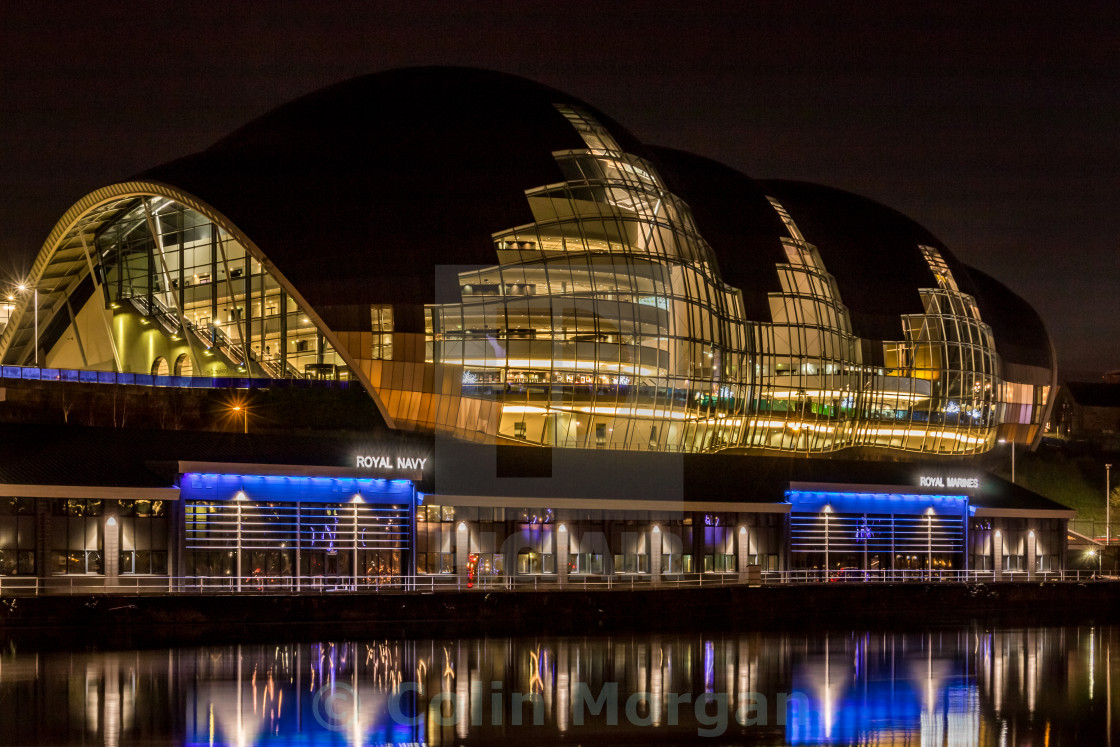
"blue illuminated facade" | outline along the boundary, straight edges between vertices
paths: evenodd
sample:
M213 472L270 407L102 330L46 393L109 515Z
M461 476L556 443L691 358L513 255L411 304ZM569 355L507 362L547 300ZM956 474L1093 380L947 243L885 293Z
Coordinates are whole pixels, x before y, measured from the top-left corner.
M183 475L179 486L181 499L187 501L243 501L266 502L365 503L410 504L416 496L413 482L408 480L373 478L276 475L187 473Z
M790 522L791 567L803 569L856 570L868 572L967 570L966 540L970 515L969 496L897 492L877 492L869 488L868 492L791 490L785 494L791 505Z
M41 590L113 586L216 592L473 588L696 583L697 577L725 583L839 580L1031 580L1064 569L1066 522L1073 512L989 475L963 472L960 464L874 462L564 450L550 452L375 434L336 437L89 429L88 438L67 441L69 431L45 427L12 430L0 466L0 490L15 498L0 500L0 575L27 578ZM26 465L43 465L39 481L30 482ZM543 453L550 458L534 463L523 455Z
M301 589L305 586L354 589L395 583L414 572L415 518L419 498L412 480L345 476L206 473L189 472L180 477L180 505L183 521L183 574L188 584L198 578L198 584L241 589L248 585Z

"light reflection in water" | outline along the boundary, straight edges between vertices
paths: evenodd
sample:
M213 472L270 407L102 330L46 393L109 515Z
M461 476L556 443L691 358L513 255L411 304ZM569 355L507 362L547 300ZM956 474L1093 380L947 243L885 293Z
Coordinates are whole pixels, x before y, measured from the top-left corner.
M511 742L640 744L654 736L661 741L694 742L698 734L763 744L917 744L926 745L1107 743L1112 724L1111 647L1117 628L989 629L969 627L914 633L864 631L824 634L649 635L620 637L346 641L305 644L253 644L105 653L26 652L13 645L0 654L0 743L262 745L457 744Z

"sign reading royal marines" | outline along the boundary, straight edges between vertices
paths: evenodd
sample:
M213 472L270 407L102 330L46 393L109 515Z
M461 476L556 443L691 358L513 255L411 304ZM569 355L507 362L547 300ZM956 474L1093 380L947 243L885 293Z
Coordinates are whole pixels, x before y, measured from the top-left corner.
M980 485L979 477L965 477L934 475L922 475L918 477L920 487L944 488L961 488L978 489Z

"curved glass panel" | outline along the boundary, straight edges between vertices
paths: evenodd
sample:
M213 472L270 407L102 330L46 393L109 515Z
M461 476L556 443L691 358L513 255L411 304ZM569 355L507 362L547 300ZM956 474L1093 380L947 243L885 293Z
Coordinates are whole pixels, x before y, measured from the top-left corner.
M83 255L80 262L65 263L56 256L49 268L64 303L44 303L41 295L38 325L42 365L69 369L168 374L173 361L176 376L336 379L348 379L349 370L308 315L229 231L192 208L163 196L144 196L114 202L95 212L100 217L91 236L76 225L68 238ZM29 342L32 320L27 313L21 322ZM32 346L23 344L20 362L26 363Z
M554 154L568 181L526 192L536 223L494 235L499 265L458 274L461 302L428 308L428 362L461 366L463 395L503 402L499 436L544 445L695 451L735 443L748 398L750 370L746 360L749 343L739 292L721 281L712 251L697 232L687 206L665 189L653 165L620 150L608 133L581 110L558 107L585 139L588 149Z

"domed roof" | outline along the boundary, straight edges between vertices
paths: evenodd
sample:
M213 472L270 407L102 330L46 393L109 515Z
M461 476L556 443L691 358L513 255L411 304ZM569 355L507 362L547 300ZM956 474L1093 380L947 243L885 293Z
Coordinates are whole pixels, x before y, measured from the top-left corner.
M974 289L961 264L942 242L926 229L901 213L867 198L839 189L802 182L771 180L764 182L766 190L783 204L807 240L817 246L826 268L836 278L843 301L850 310L855 331L862 337L883 340L902 339L900 315L922 313L923 306L917 289L936 286L936 281L918 245L935 247L948 265L962 291L973 295Z
M899 315L922 312L915 289L934 286L930 268L917 246L934 246L948 265L960 290L976 298L982 320L992 328L997 350L1005 362L1053 368L1051 343L1041 318L1028 303L993 278L959 261L945 245L917 222L890 208L849 192L813 184L783 181L766 181L765 186L789 211L807 239L817 245L827 269L835 276L844 301L851 312L856 334L880 340L900 339Z
M184 189L222 212L252 239L316 308L334 305L432 301L436 266L494 263L491 233L533 221L524 190L564 180L552 152L587 147L554 104L576 104L593 114L627 150L642 154L642 146L618 123L572 96L516 76L477 69L425 67L396 70L356 78L306 95L256 119L202 152L152 169L140 176Z
M670 190L689 203L701 233L713 248L725 281L742 290L749 320L770 321L767 293L781 291L775 264L787 261L779 238L788 234L766 197L773 196L788 210L807 240L818 247L827 270L835 276L857 336L894 341L903 335L900 316L923 311L917 289L931 287L934 278L917 245L935 246L952 269L961 290L977 296L984 319L994 326L998 347L1022 363L1050 366L1050 343L1040 319L1025 302L989 276L968 269L929 231L896 211L856 194L812 184L778 180L758 181L715 161L677 150L645 146L612 118L570 95L513 75L468 68L418 67L366 75L303 96L256 119L201 152L149 170L139 177L180 188L219 210L255 242L329 324L378 302L398 305L398 329L418 332L420 304L435 301L436 267L494 264L493 233L533 222L525 190L565 180L552 153L587 146L556 104L575 105L598 119L626 151L654 161Z
M993 277L969 265L967 270L976 290L976 297L981 316L992 328L996 343L996 348L1004 362L1052 369L1056 369L1054 350L1042 319L1030 304Z
M724 282L743 291L745 308L748 319L767 322L771 317L767 294L781 291L775 264L788 261L779 238L787 234L779 217L768 201L763 186L737 170L715 161L680 150L651 146L654 162L670 190L689 205L701 234L714 250Z
M766 197L775 197L791 215L807 241L817 246L826 268L836 279L843 302L850 309L854 332L863 338L888 341L902 338L901 315L921 313L922 305L917 289L933 286L931 271L918 245L934 246L952 270L959 289L976 297L983 321L992 326L998 351L1006 362L1050 368L1054 365L1050 341L1041 318L1028 303L990 276L960 262L946 246L929 231L905 215L872 200L839 189L802 182L775 180L757 181L728 166L694 154L667 148L649 148L668 186L691 206L699 230L715 251L724 281L742 290L748 318L759 322L771 319L766 294L781 291L774 265L787 261L778 238L788 235Z

